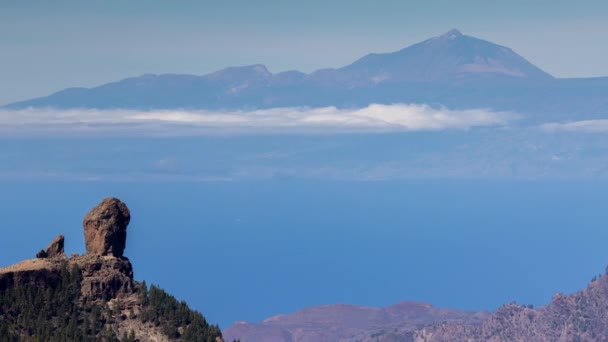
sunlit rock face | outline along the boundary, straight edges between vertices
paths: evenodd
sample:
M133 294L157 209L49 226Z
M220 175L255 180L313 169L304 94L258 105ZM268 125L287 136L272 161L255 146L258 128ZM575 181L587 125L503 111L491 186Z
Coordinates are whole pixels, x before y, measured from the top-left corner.
M130 221L130 212L126 204L115 198L106 198L86 215L83 222L87 254L94 254L106 256L122 257L125 248L127 232L127 227Z

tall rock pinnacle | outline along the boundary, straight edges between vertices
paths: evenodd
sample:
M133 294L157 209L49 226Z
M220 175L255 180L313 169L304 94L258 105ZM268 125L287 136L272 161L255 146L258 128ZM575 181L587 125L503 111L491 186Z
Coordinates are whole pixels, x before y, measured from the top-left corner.
M127 227L130 221L130 212L126 204L116 198L111 197L103 200L85 216L83 222L87 254L107 255L118 257L122 257L125 248L127 232Z

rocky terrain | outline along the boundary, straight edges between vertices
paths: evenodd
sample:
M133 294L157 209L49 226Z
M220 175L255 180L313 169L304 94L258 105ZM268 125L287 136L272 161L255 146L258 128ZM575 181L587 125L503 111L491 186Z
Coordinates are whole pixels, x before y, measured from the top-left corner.
M584 341L608 341L608 276L604 275L593 279L586 289L570 295L556 294L548 305L536 309L512 303L502 306L487 319L480 324L462 324L444 323L410 333L365 340L369 341L500 341L561 341L565 342Z
M471 312L448 309L437 308L425 303L409 302L403 302L384 308L379 308L340 304L306 308L291 314L272 317L259 323L237 322L223 332L227 339L239 339L244 342L274 342L353 341L365 338L370 335L379 336L388 332L401 331L410 331L439 322L456 322L464 324L480 323L488 314L484 312Z
M465 312L435 308L427 304L415 303L403 303L382 309L361 307L346 305L332 305L305 309L292 314L273 317L258 323L237 322L225 331L225 335L231 338L239 338L244 342L259 342L263 341L282 342L306 342L310 341L325 342L335 341L348 342L479 342L483 341L500 342L556 341L565 342L581 342L608 341L608 276L602 275L593 279L585 290L569 295L556 294L550 303L538 308L511 303L506 304L493 313L479 312Z
M36 258L0 269L0 341L66 341L70 340L135 341L193 341L216 342L223 341L218 327L208 324L200 313L190 310L184 302L180 302L159 288L136 282L133 278L133 268L128 258L123 256L126 243L127 227L130 221L130 211L124 203L115 198L106 198L86 215L83 222L86 245L86 255L66 257L64 250L64 236L57 236L46 249L37 253Z

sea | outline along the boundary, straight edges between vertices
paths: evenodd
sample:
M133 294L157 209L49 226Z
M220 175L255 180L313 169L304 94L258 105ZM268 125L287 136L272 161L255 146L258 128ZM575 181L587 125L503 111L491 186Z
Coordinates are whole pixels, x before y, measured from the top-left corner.
M158 285L204 314L208 321L225 328L236 321L259 321L274 315L289 313L308 306L342 303L370 306L386 306L402 301L424 301L436 306L472 310L494 310L505 303L514 301L539 306L549 302L555 293L571 293L585 287L596 274L603 273L608 262L608 182L599 180L486 180L462 179L363 180L311 180L280 178L256 180L188 179L130 179L124 180L16 177L0 180L0 265L5 266L33 256L58 234L66 235L66 253L85 253L82 217L104 197L115 196L127 203L132 213L125 254L133 263L136 280Z

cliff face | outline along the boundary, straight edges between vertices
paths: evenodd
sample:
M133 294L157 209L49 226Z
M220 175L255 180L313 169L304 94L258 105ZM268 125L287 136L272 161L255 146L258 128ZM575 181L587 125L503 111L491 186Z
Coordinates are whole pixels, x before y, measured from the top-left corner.
M60 281L62 267L69 269L77 266L82 273L81 292L83 301L90 302L108 300L114 298L127 297L137 292L137 286L133 278L133 270L130 261L126 258L118 258L93 255L85 255L68 258L38 259L26 260L14 265L0 269L0 292L12 288L31 285L42 287L52 287Z
M107 341L202 341L207 342L222 341L219 327L208 324L200 313L190 310L185 303L181 303L167 293L156 287L147 288L146 284L136 282L133 277L133 268L128 258L123 256L130 213L126 205L118 199L110 198L104 200L87 215L83 222L88 253L81 256L66 257L63 248L63 236L57 237L46 249L39 252L36 258L28 260L0 269L0 335L6 336L6 341L57 341L93 339Z

